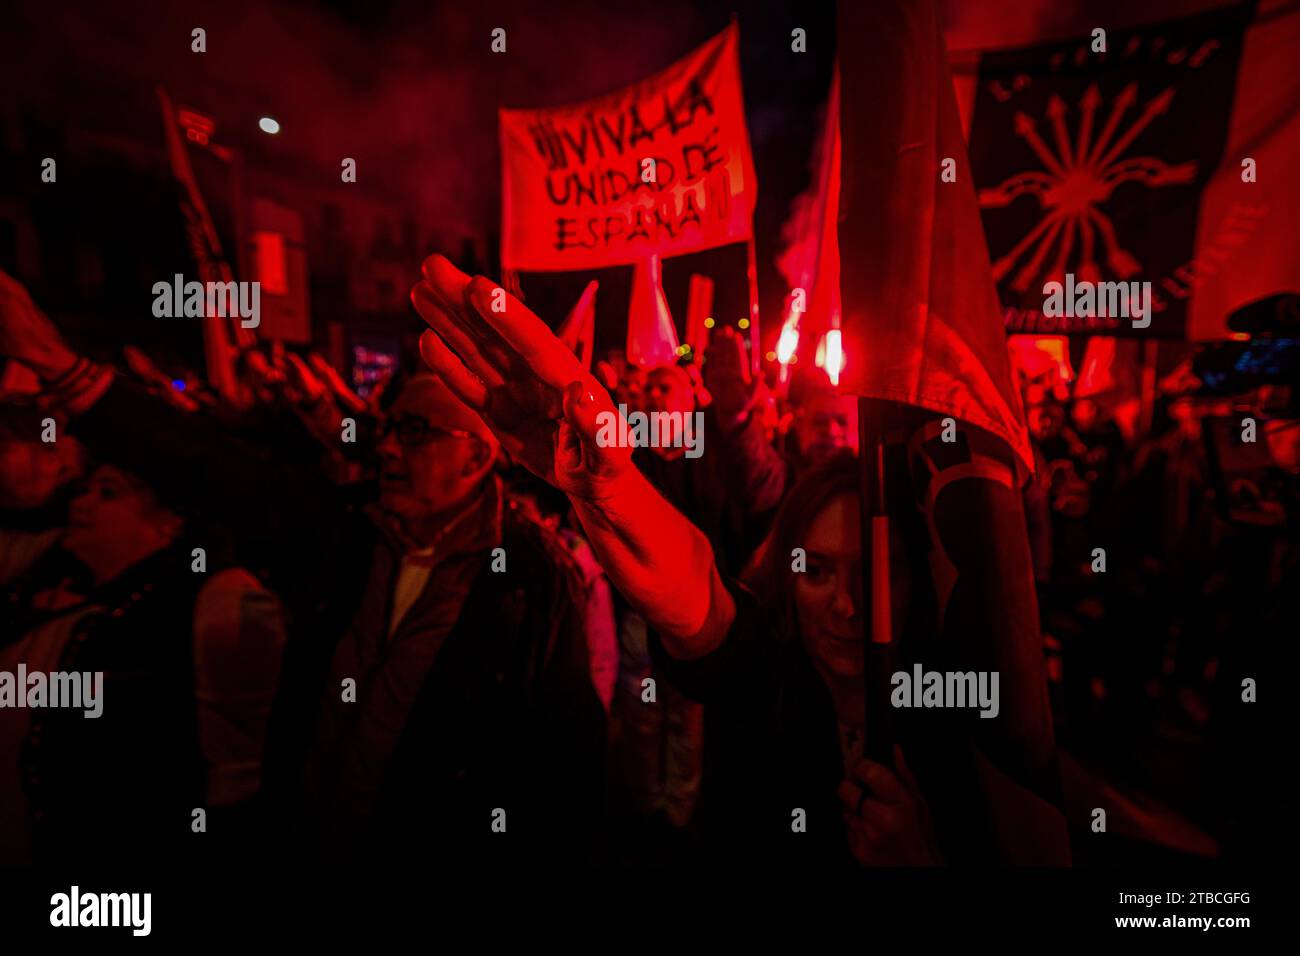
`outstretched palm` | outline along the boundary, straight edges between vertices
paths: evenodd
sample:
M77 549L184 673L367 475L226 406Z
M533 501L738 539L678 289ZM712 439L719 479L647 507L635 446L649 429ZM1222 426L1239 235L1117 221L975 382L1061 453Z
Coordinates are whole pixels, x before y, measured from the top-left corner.
M68 349L52 322L33 302L25 287L7 274L0 270L0 358L12 358L20 362L43 378L55 378L76 361L76 355Z
M412 303L431 329L421 337L421 353L427 363L463 401L481 415L507 451L539 477L564 492L585 498L599 497L604 487L629 467L629 450L597 445L596 414L615 411L607 391L578 363L575 357L538 317L501 288L483 277L470 278L441 256L432 256L423 264L424 279L412 289Z

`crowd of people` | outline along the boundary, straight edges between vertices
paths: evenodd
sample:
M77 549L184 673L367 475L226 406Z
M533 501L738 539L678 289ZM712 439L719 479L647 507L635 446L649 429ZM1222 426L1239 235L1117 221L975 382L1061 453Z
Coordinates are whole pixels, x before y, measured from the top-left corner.
M1130 834L1183 852L1232 853L1250 820L1226 783L1225 765L1245 760L1229 681L1284 624L1282 600L1297 565L1288 526L1239 527L1217 515L1194 399L1166 399L1147 428L1060 385L1024 384L1038 469L995 503L1022 523L1036 593L1026 601L1043 651L1027 670L1012 737L1036 740L1015 800L1002 806L979 783L989 775L966 744L978 716L922 713L899 722L888 756L872 751L867 683L857 401L811 373L787 393L752 374L742 338L719 329L703 360L639 370L612 356L589 372L520 301L494 310L495 284L432 256L411 298L427 328L415 356L364 400L320 355L260 345L239 359L240 402L161 371L140 342L110 365L80 355L16 280L0 273L0 355L37 376L39 393L0 405L0 671L102 672L102 717L45 707L0 712L0 861L121 855L175 858L292 852L301 858L436 853L440 860L556 859L646 864L698 859L855 861L865 866L1069 862L1069 832L1088 830L1073 804L1085 785L1158 796L1204 841ZM707 452L693 459L677 444L630 448L598 442L598 416L621 405L649 412L703 413ZM928 539L897 521L893 589L903 632L926 625ZM1011 451L970 427L971 452L1014 474ZM1294 440L1276 439L1278 468L1295 476ZM1105 575L1090 572L1098 546L1109 556Z

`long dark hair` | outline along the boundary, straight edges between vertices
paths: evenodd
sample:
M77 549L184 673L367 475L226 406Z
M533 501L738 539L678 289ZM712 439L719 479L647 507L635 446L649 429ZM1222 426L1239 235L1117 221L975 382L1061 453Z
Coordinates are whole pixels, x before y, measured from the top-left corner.
M754 555L742 576L745 584L756 594L761 609L778 639L783 641L797 639L798 633L794 604L794 574L792 566L792 549L805 546L809 529L815 519L832 499L844 494L860 495L860 476L857 456L846 449L805 473L790 490L778 510L769 533Z

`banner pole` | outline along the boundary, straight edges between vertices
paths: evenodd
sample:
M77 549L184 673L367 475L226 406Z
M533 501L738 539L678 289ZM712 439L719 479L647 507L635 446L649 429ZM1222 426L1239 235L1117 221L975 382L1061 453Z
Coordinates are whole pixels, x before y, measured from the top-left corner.
M861 494L860 521L864 607L860 612L864 643L865 757L892 767L894 740L890 700L894 662L889 521L887 509L885 457L889 402L858 397L860 489Z
M184 145L177 130L178 116L170 97L162 87L155 87L163 118L165 140L171 172L181 188L181 211L185 222L187 239L201 281L231 281L230 268L223 255L219 236L202 196ZM235 370L236 345L232 338L237 338L239 325L211 314L205 309L202 324L208 380L214 389L226 400L238 406L243 404L241 388Z
M761 340L759 334L759 307L757 277L757 263L755 242L751 227L751 234L747 242L747 274L749 298L749 318L751 374L757 376L760 372L760 360Z
M1138 441L1149 435L1152 429L1156 396L1156 386L1158 351L1158 341L1148 338L1143 344L1140 393L1140 420L1138 430Z

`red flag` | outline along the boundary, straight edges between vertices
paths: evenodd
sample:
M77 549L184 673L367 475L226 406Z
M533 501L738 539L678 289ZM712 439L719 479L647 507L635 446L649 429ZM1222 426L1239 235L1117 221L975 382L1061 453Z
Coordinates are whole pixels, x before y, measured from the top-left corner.
M564 271L638 262L650 254L677 255L750 239L756 187L740 84L738 27L734 24L678 62L642 82L592 101L549 109L499 111L503 169L502 264L507 270Z
M830 329L840 328L840 266L837 224L841 185L840 96L840 79L838 65L834 71L822 129L816 151L814 180L808 191L795 201L790 218L781 231L787 244L776 265L791 288L783 329L790 343L797 334L799 342L814 346ZM784 367L789 363L795 346L789 344L782 346L778 338L778 359Z
M842 140L844 155L840 208L844 349L848 357L843 377L845 389L857 395L915 405L977 425L1007 442L1030 471L1033 465L1019 394L1012 376L1001 316L937 15L931 2L891 2L841 6ZM955 182L943 181L945 167L955 173Z
M1228 337L1226 318L1232 311L1267 294L1300 289L1300 231L1294 227L1300 208L1300 178L1295 175L1295 160L1300 154L1300 71L1295 68L1296 51L1300 48L1300 8L1291 5L1284 13L1280 2L1263 2L1256 22L1246 31L1223 161L1202 197L1198 222L1196 258L1179 277L1184 283L1166 290L1191 293L1187 337L1198 340ZM1251 175L1246 177L1245 159L1254 160Z
M627 346L627 360L633 365L651 367L676 362L679 345L675 326L670 313L661 280L662 265L659 257L653 256L637 264L634 268L629 310Z
M889 692L895 655L907 654L915 665L1000 676L1000 710L996 719L955 720L942 731L928 730L912 765L951 840L967 843L963 851L1002 862L1061 864L1069 859L1029 548L1021 497L1012 473L1016 459L1032 470L1032 457L1010 362L934 0L843 0L839 6L842 172L839 233L846 387L862 399L863 555L870 555L870 613L862 616L867 639L868 753L888 755L896 719ZM896 622L890 616L896 567L914 567L923 559L930 567L933 604L913 600ZM951 416L971 425L953 441L938 416ZM901 532L902 561L893 561L891 531ZM923 635L924 605L937 612L930 635ZM928 583L915 576L906 590L918 598ZM912 494L899 494L899 474L905 474ZM905 532L924 521L925 536Z

